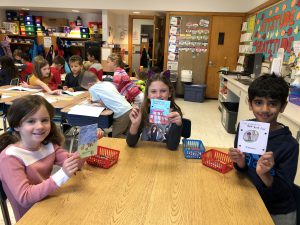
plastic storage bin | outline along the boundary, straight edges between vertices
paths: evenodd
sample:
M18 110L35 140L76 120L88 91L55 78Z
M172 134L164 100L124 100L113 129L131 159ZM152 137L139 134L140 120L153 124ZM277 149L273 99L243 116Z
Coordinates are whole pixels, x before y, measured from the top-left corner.
M107 169L111 167L113 165L117 163L119 156L119 151L112 149L100 146L98 146L97 150L97 154L93 156L87 158L87 163L93 166L95 166Z
M233 169L233 164L228 155L229 154L213 149L207 151L202 154L202 161L203 165L204 165L218 171L222 173L225 173Z
M237 119L237 115L238 111L239 103L227 102L221 102L221 122L224 127L228 133L232 133L232 134L236 132L235 126Z
M185 84L184 96L184 100L186 101L199 102L203 102L204 100L205 95L206 85L201 84L199 85L187 85Z
M205 152L205 148L201 140L183 139L182 141L182 145L184 153L185 158L190 159L201 159L202 153Z

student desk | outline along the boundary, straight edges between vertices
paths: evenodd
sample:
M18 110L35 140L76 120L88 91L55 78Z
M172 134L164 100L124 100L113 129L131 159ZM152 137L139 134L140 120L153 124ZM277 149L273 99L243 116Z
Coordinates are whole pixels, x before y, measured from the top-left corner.
M103 169L87 165L73 177L56 192L46 199L34 205L16 225L65 224L79 225L112 224L134 225L141 224L163 225L176 224L188 225L227 224L274 224L256 189L247 178L233 170L224 175L201 164L201 160L185 159L182 150L174 151L167 150L164 144L159 143L139 142L136 148L127 147L125 139L104 138L99 141L100 145L120 150L119 162L109 169Z
M113 111L109 109L104 109L106 110L102 111L99 117L93 117L80 115L68 114L71 108L72 107L79 103L78 101L77 103L70 105L69 106L64 108L61 110L62 116L63 118L67 119L68 123L73 126L83 126L97 123L99 128L108 128L112 125L113 119Z

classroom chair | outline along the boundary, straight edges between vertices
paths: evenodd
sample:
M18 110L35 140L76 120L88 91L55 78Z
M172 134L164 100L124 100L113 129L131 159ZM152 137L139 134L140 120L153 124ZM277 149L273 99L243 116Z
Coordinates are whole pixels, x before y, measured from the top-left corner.
M7 198L7 197L4 191L2 186L2 182L0 180L0 188L1 204L1 208L4 221L5 225L11 225L11 223L8 209L6 200Z
M297 218L297 225L300 225L300 187L298 185L294 184L294 194L296 201Z
M26 74L24 81L25 79L26 84L27 83L29 82L29 78L33 75L31 74L27 75Z
M191 120L184 118L182 118L182 127L181 136L185 138L189 138L191 134Z
M10 85L17 86L19 85L19 78L14 78L10 81Z

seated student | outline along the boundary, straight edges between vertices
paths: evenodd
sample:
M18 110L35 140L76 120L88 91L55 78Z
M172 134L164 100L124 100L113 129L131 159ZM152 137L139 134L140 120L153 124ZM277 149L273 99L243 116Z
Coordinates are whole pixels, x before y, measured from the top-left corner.
M81 82L81 86L86 89L88 89L91 95L91 100L94 102L99 102L104 104L107 108L111 109L114 113L113 117L112 132L112 137L124 137L124 135L127 131L129 127L130 123L129 114L132 108L131 106L122 95L118 92L113 83L106 81L100 81L97 76L93 73L89 71L85 71L82 78Z
M65 78L64 87L63 85L63 90L65 90L72 91L70 92L85 90L80 86L79 82L82 77L82 73L83 61L81 57L77 55L74 55L70 57L69 62L70 68L72 72L67 74Z
M115 84L117 89L126 99L129 103L141 104L143 102L144 96L143 92L140 91L138 86L132 81L126 72L123 68L124 63L120 55L115 54L111 54L108 58L108 65L109 69L114 71L113 80L114 84Z
M87 57L88 61L92 63L93 64L89 66L89 71L90 71L96 74L99 80L102 80L103 72L103 68L100 62L100 51L99 47L92 46L87 49Z
M24 67L21 72L20 75L20 82L27 81L25 80L26 76L31 75L33 72L34 67L32 62L30 62L30 58L28 54L24 53L23 53L21 57L22 65L23 63Z
M0 86L6 85L10 85L11 80L18 77L18 72L17 68L14 64L13 59L7 56L4 56L0 57Z
M238 132L235 136L234 147L229 150L229 155L234 164L235 168L239 171L248 174L251 180L256 187L270 214L276 225L281 224L283 225L296 224L296 202L293 193L294 178L296 174L297 168L299 149L299 144L292 136L289 128L277 121L278 114L284 111L287 104L287 99L289 91L289 87L282 77L278 77L274 75L264 75L259 77L253 81L248 90L249 102L249 108L252 110L255 117L254 121L269 123L270 128L266 153L259 155L241 152L237 147Z
M173 86L168 77L161 73L156 74L148 78L146 87L145 92L146 96L141 107L135 106L132 110L129 116L131 121L131 125L126 140L128 145L132 147L136 145L141 135L141 140L149 141L166 142L168 149L172 150L176 150L179 144L181 136L182 122L182 113L180 108L175 102L175 94ZM171 111L168 117L170 123L165 125L159 124L149 124L150 103L150 99L170 100L171 104Z
M51 89L52 90L56 90L62 84L61 77L61 72L65 64L65 61L63 57L61 56L56 56L53 60L53 62L50 68L51 76L52 77L48 85Z
M18 99L13 102L8 111L8 122L11 129L0 136L0 178L5 192L12 206L16 220L17 222L35 203L40 201L56 190L72 176L77 170L81 168L85 160L79 158L79 153L69 153L61 148L63 137L56 125L52 120L55 114L55 110L53 106L41 96L35 95L28 95ZM53 165L61 166L61 169L51 175Z
M15 49L13 53L13 59L15 64L22 64L21 58L22 54L22 50L18 49Z
M22 82L21 85L22 86L27 88L42 89L46 92L50 94L61 94L61 90L53 90L53 91L49 88L48 84L52 77L51 78L50 67L48 61L41 56L36 56L34 59L34 70L33 74L29 77L28 83L26 82Z

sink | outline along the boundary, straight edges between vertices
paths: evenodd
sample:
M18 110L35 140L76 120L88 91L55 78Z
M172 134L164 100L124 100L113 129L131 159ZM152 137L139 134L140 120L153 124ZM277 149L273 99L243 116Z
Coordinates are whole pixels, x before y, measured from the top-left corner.
M234 79L241 83L248 86L254 81L251 79L248 78L244 79Z

